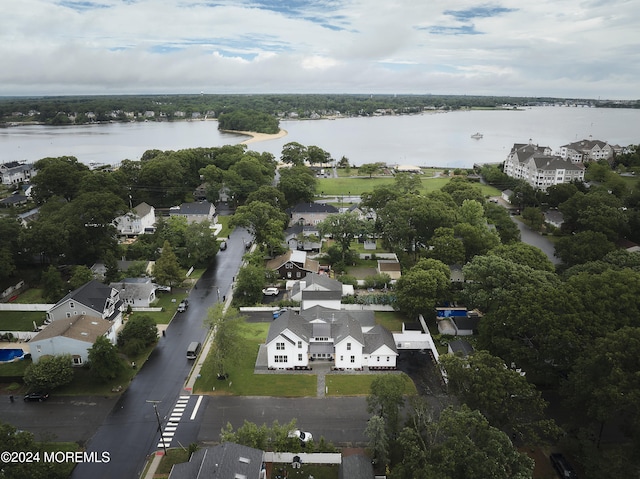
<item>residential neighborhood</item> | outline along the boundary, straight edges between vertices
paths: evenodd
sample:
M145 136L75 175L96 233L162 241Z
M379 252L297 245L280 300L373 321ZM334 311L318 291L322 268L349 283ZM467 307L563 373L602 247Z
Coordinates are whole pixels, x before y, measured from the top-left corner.
M100 396L122 401L122 410L110 409L104 414L145 418L137 430L120 429L121 445L136 454L136 469L165 467L165 477L198 477L198 470L217 476L269 477L326 464L339 477L378 477L407 466L403 438L431 433L442 421L449 439L419 450L439 472L449 467L437 459L473 425L493 440L473 442L472 447L494 457L493 442L503 444L498 461L516 461L527 478L543 463L553 472L550 454L565 454L584 471L585 452L570 431L596 432L604 416L603 441L613 447L630 448L615 414L590 412L602 399L595 385L608 385L609 375L594 372L594 353L634 354L624 343L636 333L638 241L634 190L611 168L635 161L633 153L599 140L563 145L561 154L531 142L514 144L504 164L456 172L425 168L345 176L349 195L318 193L318 175L304 163L276 162L274 158L233 146L188 152L151 153L138 172L92 170L67 157L36 164L27 178L3 184L24 193L0 220L0 259L8 272L2 279L0 330L7 343L7 361L0 364L11 381L2 388L11 398L0 411L1 421L11 424L10 406L23 421L13 396L24 395L20 408L65 404L75 396ZM184 167L183 190L112 189L111 177L135 185L147 164L167 162L166 155L178 166L198 160L199 168ZM348 433L316 415L295 416L298 407L321 412L337 403L366 415L342 419ZM116 444L113 428L97 427L85 451ZM103 465L79 464L71 477L93 475ZM617 408L632 411L625 389L618 383ZM546 242L547 251L521 240L523 230ZM482 393L483 386L506 398L499 408ZM256 427L264 441L248 442L244 428ZM286 408L258 406L287 398L298 406ZM51 180L62 170L75 179L66 185ZM421 424L421 408L428 408L431 421ZM61 373L39 373L55 363ZM531 398L526 412L515 399ZM114 461L112 472L133 466ZM291 146L303 157L309 151L302 145ZM365 177L367 190L352 193ZM211 440L212 423L221 434ZM539 392L553 391L551 402ZM184 453L165 464L178 449ZM611 298L609 289L625 293ZM238 402L232 412L226 400ZM568 411L582 411L577 420Z

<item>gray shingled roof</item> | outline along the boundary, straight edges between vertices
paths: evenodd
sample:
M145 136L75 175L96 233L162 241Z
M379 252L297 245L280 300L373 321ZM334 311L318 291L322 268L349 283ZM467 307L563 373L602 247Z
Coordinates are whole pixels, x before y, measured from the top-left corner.
M362 328L359 322L352 318L349 317L338 323L332 325L334 344L338 344L343 340L350 337L364 346L365 342L362 331Z
M211 448L200 449L193 454L189 462L174 465L168 479L230 479L237 478L258 479L262 467L263 451L234 443L225 443Z
M199 202L195 202L183 203L175 209L171 208L170 213L176 214L187 215L207 215L210 213L212 205L209 201L201 201Z
M343 456L339 471L339 479L372 479L375 477L370 458L362 454L357 455Z
M294 206L287 209L286 211L288 214L297 213L339 213L339 210L335 207L329 204L321 203L299 203Z
M376 326L364 334L364 354L371 354L383 346L389 347L393 352L397 353L397 347L393 337L393 334L381 325L376 325Z
M71 299L96 311L103 312L105 308L107 298L111 297L112 288L96 280L92 280L84 285L69 293L55 304L58 305L63 303L70 299Z
M295 311L287 310L271 323L268 333L266 344L268 344L280 336L284 331L288 330L308 342L312 336L312 326L305 320L298 315Z

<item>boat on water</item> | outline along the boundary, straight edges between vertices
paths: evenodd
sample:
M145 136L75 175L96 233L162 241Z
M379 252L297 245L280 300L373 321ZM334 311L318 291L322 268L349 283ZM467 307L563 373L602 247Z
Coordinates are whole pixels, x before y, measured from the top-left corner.
M474 139L481 139L483 138L483 134L476 132L475 134L471 135L471 138Z

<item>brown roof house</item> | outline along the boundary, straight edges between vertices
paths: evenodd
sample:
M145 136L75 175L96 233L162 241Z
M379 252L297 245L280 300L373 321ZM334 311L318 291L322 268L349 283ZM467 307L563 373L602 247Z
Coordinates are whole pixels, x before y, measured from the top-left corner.
M399 262L396 258L395 260L388 259L386 260L377 260L377 272L380 274L388 274L392 281L398 280L401 276L401 267Z
M318 273L319 269L319 262L308 258L306 251L290 250L285 253L267 262L266 269L277 271L280 278L298 280L304 277L309 273Z
M78 315L65 319L54 321L37 334L30 342L30 350L33 362L37 363L43 356L54 356L68 354L72 356L73 365L80 366L88 361L88 351L93 345L98 337L105 336L114 344L116 343L116 331L114 323L106 319L94 316Z

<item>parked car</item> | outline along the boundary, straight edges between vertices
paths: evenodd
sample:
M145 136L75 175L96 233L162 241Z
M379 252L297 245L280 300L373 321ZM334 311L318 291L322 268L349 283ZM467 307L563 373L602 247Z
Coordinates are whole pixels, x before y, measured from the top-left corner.
M262 291L265 296L277 296L279 293L279 289L275 287L269 287L262 290Z
M227 245L226 241L222 241L220 244L220 248L219 246L220 251L225 251L227 249Z
M274 320L278 318L281 315L287 311L287 308L282 308L278 310L273 312L273 318Z
M188 308L188 301L189 300L185 299L179 303L177 310L177 312L181 313L185 312Z
M292 431L288 432L288 437L291 438L297 438L302 442L304 443L309 442L313 440L313 435L309 432L305 432L297 429Z
M552 453L550 456L550 461L560 477L564 479L573 479L577 478L577 474L571 465L564 456L563 454L559 453Z
M169 286L156 285L156 291L161 292L171 293L171 287Z
M41 402L49 398L49 394L48 393L40 392L31 392L33 393L29 393L24 396L24 401L27 402L32 402L34 401Z

